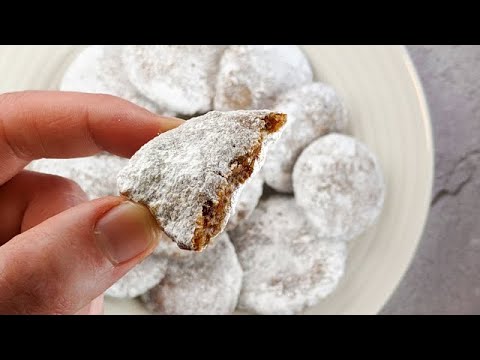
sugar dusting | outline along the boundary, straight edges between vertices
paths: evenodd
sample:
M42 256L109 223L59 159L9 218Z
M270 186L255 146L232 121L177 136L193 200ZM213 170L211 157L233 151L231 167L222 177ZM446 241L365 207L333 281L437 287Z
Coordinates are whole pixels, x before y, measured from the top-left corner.
M245 185L241 190L237 201L232 214L227 225L227 230L233 230L240 223L248 218L256 207L263 193L263 189L264 181L261 172L260 172L248 180Z
M305 211L307 217L316 228L319 236L334 239L349 240L359 235L375 222L381 212L383 205L385 193L385 184L380 166L374 154L364 145L357 140L345 135L337 134L331 134L318 139L306 148L296 163L293 174L293 184L296 201Z
M151 101L137 91L135 87L131 84L123 68L120 55L123 46L115 45L94 45L86 48L81 52L69 67L64 75L60 86L60 90L65 91L76 91L81 92L106 94L120 97L126 100L130 101L155 113L161 113L160 109Z
M196 315L230 314L235 310L237 303L242 281L242 271L233 246L225 232L216 238L214 243L202 253L188 252L187 256L185 251L179 256L170 256L166 274L160 284L143 296L142 299L149 310L157 314L180 315L198 314ZM176 252L183 252L177 248Z
M351 139L324 134L345 129L347 120L345 108L333 90L325 84L312 83L312 72L307 60L297 46L260 46L113 46L88 46L76 59L64 75L61 90L111 94L124 98L157 113L187 117L210 110L214 105L217 110L272 108L288 115L289 120L281 140L272 147L261 174L257 174L266 152L261 155L251 179L233 193L230 206L225 209L223 228L226 222L236 246L245 272L245 281L240 302L241 308L260 313L296 313L313 304L334 290L343 272L346 254L345 243L337 240L347 240L359 234L375 221L383 206L384 186L378 163L365 147ZM148 204L162 224L168 224L168 230L184 247L190 237L202 203L217 200L216 189L223 187L230 171L228 159L253 146L258 128L237 118L231 125L220 115L210 115L209 126L197 125L170 137L165 144L153 142L134 165L127 160L104 154L87 158L63 160L46 159L33 162L28 168L71 178L80 184L92 199L107 195L116 195L116 174L126 165L125 176L117 181L140 201ZM164 280L144 297L149 309L164 314L230 313L234 310L240 290L242 274L237 258L226 234L222 234L201 254L179 249L171 240L161 242L153 254L107 291L111 296L128 297L137 296ZM253 211L262 193L263 185L262 174L270 186L281 192L294 192L298 206L291 197L272 195Z
M107 290L105 294L108 296L116 298L133 298L143 294L158 284L164 277L167 271L168 257L152 254L130 271Z
M226 47L225 45L129 45L124 48L122 57L129 80L135 85L138 90L157 103L160 107L176 113L189 115L209 111L212 107L212 102L219 60Z
M193 239L198 220L202 215L206 203L214 205L219 203L219 193L232 185L228 181L229 177L235 170L235 161L261 146L258 158L251 159L254 176L263 163L266 151L271 144L279 138L279 132L269 134L264 131L270 111L259 111L211 112L203 116L192 119L177 128L160 135L142 147L131 159L129 163L118 175L118 185L120 192L134 201L142 203L148 206L167 235L183 248L194 249ZM238 184L230 196L232 200L222 208L220 231L224 229L238 198L239 190L245 184Z
M346 243L325 241L318 237L309 225L302 211L295 203L294 197L275 195L261 202L250 217L230 233L241 265L244 272L243 284L239 302L239 308L261 314L295 314L313 305L333 292L343 274L346 260Z
M118 194L116 186L116 177L120 170L128 164L128 159L119 157L106 153L102 153L97 155L89 157L68 159L41 159L32 162L26 169L30 170L60 176L73 180L86 192L90 199L94 199L105 196L116 195Z
M221 110L257 109L271 108L277 96L286 91L312 81L313 75L309 62L298 46L294 45L232 45L225 52L221 60L219 73L217 77L216 92L214 103L214 109Z
M303 150L313 141L321 136L333 131L342 132L347 129L348 119L346 108L334 89L327 85L316 82L290 91L280 96L274 106L275 110L288 114L289 121L281 138L272 148L266 160L263 170L266 183L275 190L285 193L293 193L292 175L294 164Z

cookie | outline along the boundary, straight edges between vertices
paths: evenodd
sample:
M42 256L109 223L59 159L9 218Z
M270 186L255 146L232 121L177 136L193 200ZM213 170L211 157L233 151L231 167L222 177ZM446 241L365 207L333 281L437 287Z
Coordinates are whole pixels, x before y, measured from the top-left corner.
M123 68L121 57L122 46L116 45L94 45L86 48L79 54L66 71L61 82L60 90L65 91L70 91L107 94L120 97L147 109L152 112L157 113L164 113L155 104L140 93L130 82Z
M144 204L149 208L166 235L184 249L200 251L206 247L211 239L223 231L232 212L241 188L247 179L254 175L263 163L267 148L277 139L286 121L285 115L268 111L237 111L233 112L211 112L186 122L181 126L160 135L142 147L131 159L126 167L118 175L118 186L121 193L132 200Z
M190 252L185 256L185 251L178 256L170 256L168 267L165 277L159 284L141 298L148 310L156 314L173 315L219 315L232 313L236 307L241 286L242 276L242 271L233 247L226 232L217 237L212 245L202 253ZM177 253L183 251L177 249Z
M116 175L128 164L128 159L105 153L101 153L90 157L67 159L42 159L33 161L27 168L29 170L65 177L75 181L87 194L90 200L106 196L117 195Z
M248 218L251 214L257 205L263 193L263 189L264 181L262 175L258 174L253 177L246 183L239 196L232 214L228 222L227 226L227 230L232 230L240 223Z
M260 203L251 216L230 233L241 266L244 272L243 282L238 308L260 314L295 314L313 305L333 292L337 286L344 272L346 257L346 243L326 241L320 238L308 223L302 210L296 205L293 197L279 195L275 195Z
M167 271L168 257L152 254L130 271L106 291L105 295L116 298L134 298L145 293L159 283L164 277Z
M343 102L331 87L322 83L315 82L287 92L278 98L273 108L287 114L289 119L288 125L283 133L281 138L270 151L263 168L266 183L278 192L293 193L292 174L294 165L300 154L311 142L324 135L331 132L342 132L346 130L348 122L347 112Z
M178 114L191 115L211 110L215 84L220 58L226 47L225 45L127 45L123 51L122 57L128 78L138 90L161 107Z
M375 222L382 210L385 194L385 185L380 165L374 154L363 144L357 140L345 135L337 134L329 134L317 140L307 147L300 156L294 168L293 177L293 185L296 201L304 210L307 217L312 225L316 227L319 236L337 240L347 241L359 235Z
M233 45L227 49L222 57L216 85L216 93L214 101L214 110L264 109L271 108L277 96L288 90L302 85L311 82L314 76L308 60L298 46L294 45Z

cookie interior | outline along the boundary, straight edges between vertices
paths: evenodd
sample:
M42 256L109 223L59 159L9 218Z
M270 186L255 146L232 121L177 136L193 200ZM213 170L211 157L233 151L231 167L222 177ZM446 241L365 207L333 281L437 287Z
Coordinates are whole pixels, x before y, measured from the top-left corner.
M261 130L257 144L246 153L234 159L230 164L231 171L226 178L226 185L217 192L217 202L209 200L204 203L202 209L202 214L197 218L196 225L192 242L192 249L196 251L201 251L207 246L211 239L220 233L222 227L225 222L225 218L231 206L231 201L233 193L252 175L256 161L260 155L262 148L264 138L268 135L277 132L283 127L288 117L284 114L276 113L270 113L262 119L265 123Z

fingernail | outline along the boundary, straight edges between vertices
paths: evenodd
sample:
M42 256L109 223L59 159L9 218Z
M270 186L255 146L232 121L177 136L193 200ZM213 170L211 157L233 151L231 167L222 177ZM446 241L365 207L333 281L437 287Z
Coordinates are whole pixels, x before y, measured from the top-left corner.
M145 252L150 249L152 252L158 241L160 230L155 220L147 208L141 205L130 202L124 202L107 212L97 223L94 231L98 245L110 261L115 265L128 261Z
M164 132L175 128L183 124L185 121L181 119L172 117L162 117L160 118L161 122L161 132Z

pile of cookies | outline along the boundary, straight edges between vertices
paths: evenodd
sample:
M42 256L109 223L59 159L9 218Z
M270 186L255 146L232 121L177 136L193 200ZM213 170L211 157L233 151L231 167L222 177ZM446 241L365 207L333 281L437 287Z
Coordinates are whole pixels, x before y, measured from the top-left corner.
M224 231L202 252L184 251L167 238L163 239L153 254L106 292L109 296L123 298L139 297L150 311L157 314L228 314L238 309L260 314L295 314L317 303L335 290L344 272L348 255L348 244L375 223L381 212L385 195L385 185L379 164L375 156L364 144L345 134L350 120L344 103L330 86L313 80L313 73L307 58L297 46L251 45L138 45L116 46L90 46L81 52L65 73L60 90L112 94L126 99L155 112L189 119L212 110L218 111L190 121L203 124L227 117L221 111L269 109L270 112L287 114L288 119L280 140L270 145L261 170L255 171L235 199L235 206ZM131 161L106 154L100 154L90 158L63 160L44 159L33 162L29 169L68 177L78 182L91 198L119 194L115 180L119 172L120 191L135 192L139 185L127 180L141 178ZM222 127L216 136L231 137L230 143L242 146L244 142L234 127L218 120ZM172 149L188 154L184 159L202 159L191 152L205 151L187 140ZM169 231L184 235L189 216L183 213ZM259 116L265 112L234 112L233 118ZM148 143L132 160L149 160L140 153L153 146ZM198 143L206 148L215 141L213 136ZM183 171L181 180L193 183L188 172ZM190 205L188 195L183 205L187 210ZM205 179L195 178L198 184L206 183ZM175 157L164 161L175 165ZM194 139L193 133L184 138Z

